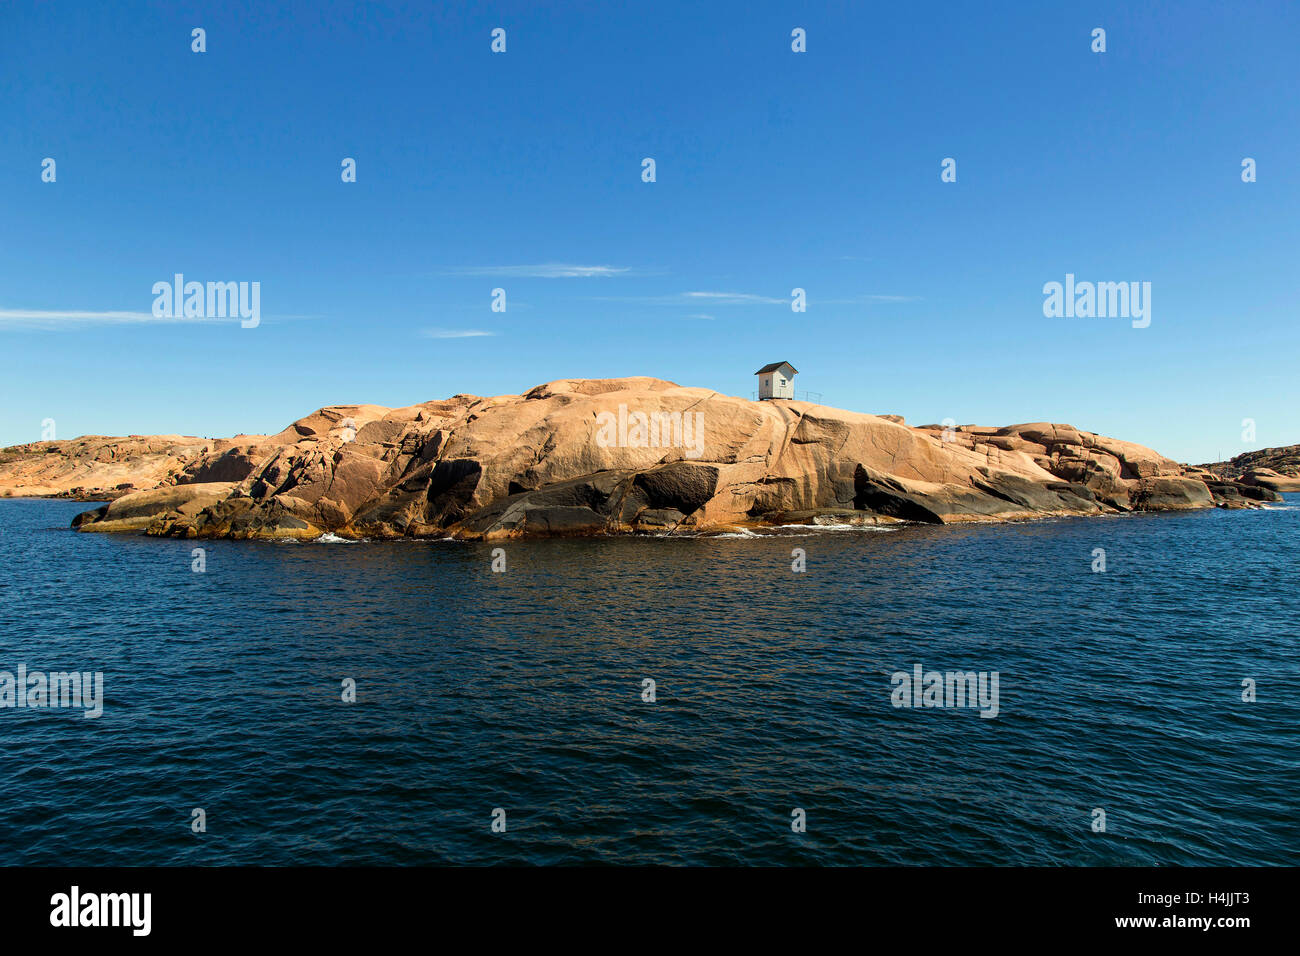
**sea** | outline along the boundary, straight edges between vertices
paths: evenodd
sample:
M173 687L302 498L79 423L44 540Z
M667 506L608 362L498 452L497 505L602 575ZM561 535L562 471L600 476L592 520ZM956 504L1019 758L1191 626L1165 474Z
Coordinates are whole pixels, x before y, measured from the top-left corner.
M799 527L772 534L493 541L303 542L192 541L72 532L69 520L94 505L62 500L0 500L0 863L11 865L459 865L1166 866L1300 865L1300 502L1293 495L1276 507L938 527ZM102 709L17 706L17 682L5 707L4 674L102 673ZM947 673L980 675L997 711L948 692ZM928 700L905 683L919 672L945 678Z

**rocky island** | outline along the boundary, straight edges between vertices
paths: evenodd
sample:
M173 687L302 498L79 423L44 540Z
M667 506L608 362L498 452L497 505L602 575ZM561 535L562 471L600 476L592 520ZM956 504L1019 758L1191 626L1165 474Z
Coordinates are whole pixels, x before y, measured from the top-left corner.
M1300 445L1290 445L1246 452L1227 461L1196 466L1196 471L1213 473L1219 478L1262 487L1279 492L1300 492Z
M908 425L898 416L857 413L795 400L753 401L651 378L550 381L521 395L482 397L465 395L394 409L371 405L329 406L300 419L276 435L243 435L221 441L175 436L92 437L19 446L0 452L0 495L57 495L114 500L73 520L80 531L131 532L188 538L315 538L327 532L350 538L451 537L469 539L622 533L697 533L793 523L872 524L907 522L947 523L1221 507L1257 507L1296 485L1269 485L1266 476L1182 465L1148 448L1063 425L1037 422L1003 427Z

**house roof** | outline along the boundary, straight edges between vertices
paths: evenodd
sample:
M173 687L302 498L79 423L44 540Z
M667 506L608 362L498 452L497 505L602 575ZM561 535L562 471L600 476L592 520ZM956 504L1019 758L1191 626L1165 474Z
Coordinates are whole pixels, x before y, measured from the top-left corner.
M797 374L797 370L787 362L779 362L766 365L753 374L763 374L769 372L775 371L786 365L790 370L790 374Z

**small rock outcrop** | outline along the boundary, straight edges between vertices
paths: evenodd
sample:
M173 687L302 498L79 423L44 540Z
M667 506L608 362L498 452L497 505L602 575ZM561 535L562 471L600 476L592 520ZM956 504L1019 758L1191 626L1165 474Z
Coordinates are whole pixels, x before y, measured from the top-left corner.
M1004 521L1056 515L1096 515L1136 511L1258 506L1279 496L1266 487L1187 467L1142 446L1058 424L1040 422L1001 427L907 426L900 417L862 414L791 400L757 402L650 378L551 381L522 395L483 397L464 395L397 409L366 405L324 407L273 436L247 436L204 444L162 478L159 488L137 492L77 518L79 530L125 530L190 538L311 538L327 532L353 538L444 537L491 539L525 536L705 532L766 524L829 521L854 523Z
M1300 444L1257 450L1239 455L1226 462L1196 466L1198 471L1209 473L1221 480L1227 480L1276 492L1300 492Z
M211 450L215 443L206 439L184 436L133 436L123 437L87 436L70 440L37 442L0 449L0 497L66 497L85 500L108 500L170 482L188 463Z

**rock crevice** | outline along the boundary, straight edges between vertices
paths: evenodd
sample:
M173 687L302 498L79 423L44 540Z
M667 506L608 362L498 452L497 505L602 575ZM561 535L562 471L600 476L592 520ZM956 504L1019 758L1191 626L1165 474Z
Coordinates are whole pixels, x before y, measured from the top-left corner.
M432 536L489 539L523 536L703 532L794 520L961 522L1213 507L1257 507L1278 497L1262 471L1238 477L1181 465L1147 448L1061 424L1039 422L1007 426L911 427L896 416L877 416L787 400L756 402L654 379L556 380L517 396L461 396L393 410L368 404L321 408L273 436L243 436L221 441L177 438L87 439L9 449L0 461L0 492L79 479L81 487L134 475L112 504L77 517L82 531L131 531L189 538L307 538L328 532L347 537L387 538ZM600 426L621 414L619 435Z

